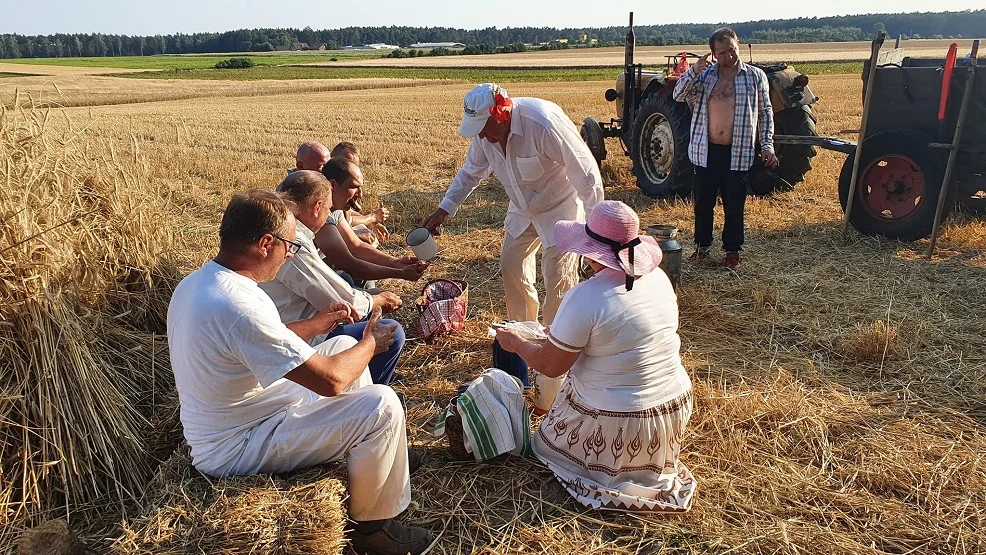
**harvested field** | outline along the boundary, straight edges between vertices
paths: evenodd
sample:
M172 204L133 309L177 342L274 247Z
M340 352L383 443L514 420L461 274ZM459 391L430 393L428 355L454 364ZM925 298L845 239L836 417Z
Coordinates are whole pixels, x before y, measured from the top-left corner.
M14 104L17 95L17 105L44 107L68 107L114 105L172 100L185 100L208 97L223 98L332 91L360 90L382 88L402 88L436 84L435 80L385 78L363 79L279 80L267 80L262 83L224 80L219 82L195 80L184 81L156 79L152 80L125 80L113 77L104 77L85 75L68 75L56 77L36 76L9 78L0 75L0 103L9 107Z
M0 60L0 71L15 74L24 74L41 75L57 77L121 73L134 72L139 70L124 68L102 67L90 67L36 64L13 62L9 60Z
M560 67L622 66L624 62L624 49L620 47L586 48L504 54L405 58L401 59L383 58L338 62L331 65L351 65L373 67L385 66L398 67L537 67L541 68ZM784 61L789 62L852 60L868 60L870 53L870 41L838 43L786 43L753 45L754 60L760 62ZM971 47L972 39L940 40L922 40L903 41L902 46L908 55L915 57L944 57L951 42L958 43L960 52L968 52ZM638 46L635 50L635 62L647 65L665 65L665 56L687 51L703 54L708 51L708 44L702 45L682 45L658 47L648 46ZM745 45L741 45L742 57L747 60L748 53ZM328 65L323 62L311 65Z
M933 262L922 259L924 243L904 244L851 234L843 240L836 182L845 155L825 151L815 158L807 181L789 193L747 202L747 250L738 276L711 266L685 267L679 292L683 359L696 388L697 411L684 437L683 458L700 482L694 511L674 518L598 513L578 507L540 464L514 458L483 465L453 462L420 426L440 410L459 384L491 364L490 341L483 336L488 322L505 314L497 261L507 198L495 183L479 188L439 239L443 259L426 276L465 279L470 283L470 319L462 335L431 345L409 340L399 371L409 378L395 387L407 394L410 441L430 452L424 467L412 478L413 505L406 518L442 534L434 553L841 553L986 553L986 299L981 293L986 274L986 222L959 213L947 223ZM354 140L364 153L366 207L382 198L394 213L390 228L398 238L432 210L464 157L467 143L455 135L466 83L408 88L286 93L272 88L269 95L214 97L54 110L50 125L84 128L90 140L114 144L119 158L138 157L147 167L137 186L169 191L180 227L193 239L180 245L186 272L216 252L219 213L234 190L275 186L293 163L294 148L303 140ZM154 485L141 506L108 519L76 518L70 523L94 549L124 552L147 539L168 514L192 514L194 523L166 530L185 544L168 552L196 552L193 531L213 542L229 541L232 532L217 533L215 496L193 473ZM687 249L691 236L691 203L654 202L636 191L628 163L613 140L603 174L609 196L634 206L643 222L679 225ZM859 124L861 82L858 75L813 77L820 133L832 135ZM601 96L610 82L506 84L512 96L536 95L558 102L576 122L587 116L610 117L612 108ZM269 487L224 486L250 498L231 500L253 506L304 487L305 474L274 479ZM423 284L383 282L411 303ZM412 309L397 314L413 337L416 323ZM312 518L287 506L267 513ZM384 248L404 252L396 238ZM259 526L251 531L260 537L270 529Z

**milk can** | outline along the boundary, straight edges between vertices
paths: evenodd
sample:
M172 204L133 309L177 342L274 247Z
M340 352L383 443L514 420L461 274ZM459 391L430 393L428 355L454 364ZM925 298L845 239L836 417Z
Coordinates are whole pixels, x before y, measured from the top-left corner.
M676 237L679 230L674 226L668 225L651 225L646 228L647 234L654 238L659 244L662 250L662 259L660 266L667 275L676 290L680 279L681 269L682 248Z

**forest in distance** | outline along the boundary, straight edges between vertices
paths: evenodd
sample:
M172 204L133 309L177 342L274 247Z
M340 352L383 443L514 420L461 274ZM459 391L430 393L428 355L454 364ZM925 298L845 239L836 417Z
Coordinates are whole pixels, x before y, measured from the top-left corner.
M243 29L224 32L138 36L92 33L38 35L0 34L0 59L123 56L240 52L267 52L294 48L334 50L347 45L381 43L402 46L423 42L455 42L473 46L501 47L515 44L538 45L551 43L558 47L568 47L584 41L594 46L621 45L627 30L625 26L570 28L526 27L490 28L470 30L440 27L349 27L337 29ZM893 37L914 38L977 38L986 28L986 9L972 11L853 15L728 23L746 43L831 42L869 40L881 29ZM689 24L635 25L637 45L702 44L714 29L727 23L696 23Z

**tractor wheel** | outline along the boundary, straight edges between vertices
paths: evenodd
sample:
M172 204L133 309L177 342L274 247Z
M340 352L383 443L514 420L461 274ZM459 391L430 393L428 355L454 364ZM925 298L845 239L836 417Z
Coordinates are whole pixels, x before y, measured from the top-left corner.
M909 130L888 130L873 135L864 140L851 217L854 227L862 233L907 241L913 241L929 235L932 231L944 167L943 158L927 147L932 137ZM855 153L845 160L840 177L839 192L842 208L846 209ZM943 213L946 218L955 199L950 198Z
M595 118L586 117L581 128L581 135L600 168L603 160L606 158L606 149L605 140L602 129L599 123Z
M631 139L631 156L638 187L649 197L687 197L691 194L694 182L694 169L688 158L688 147L690 131L691 114L687 106L657 92L646 97L636 113Z
M805 180L805 174L812 169L811 160L817 153L816 147L808 145L798 145L782 144L775 146L775 152L780 162L779 167L775 170L778 175L793 187ZM804 136L818 136L815 125L816 121L809 106L784 109L774 115L775 134L781 135Z

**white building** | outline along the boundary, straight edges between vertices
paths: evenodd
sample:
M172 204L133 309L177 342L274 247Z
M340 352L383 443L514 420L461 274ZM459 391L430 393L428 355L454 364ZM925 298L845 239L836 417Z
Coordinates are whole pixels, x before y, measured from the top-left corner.
M350 45L341 47L342 50L395 50L401 48L396 45L390 45L383 43L371 43L373 44L355 45Z
M466 45L462 43L452 42L434 42L430 43L419 43L411 44L409 48L464 48Z

